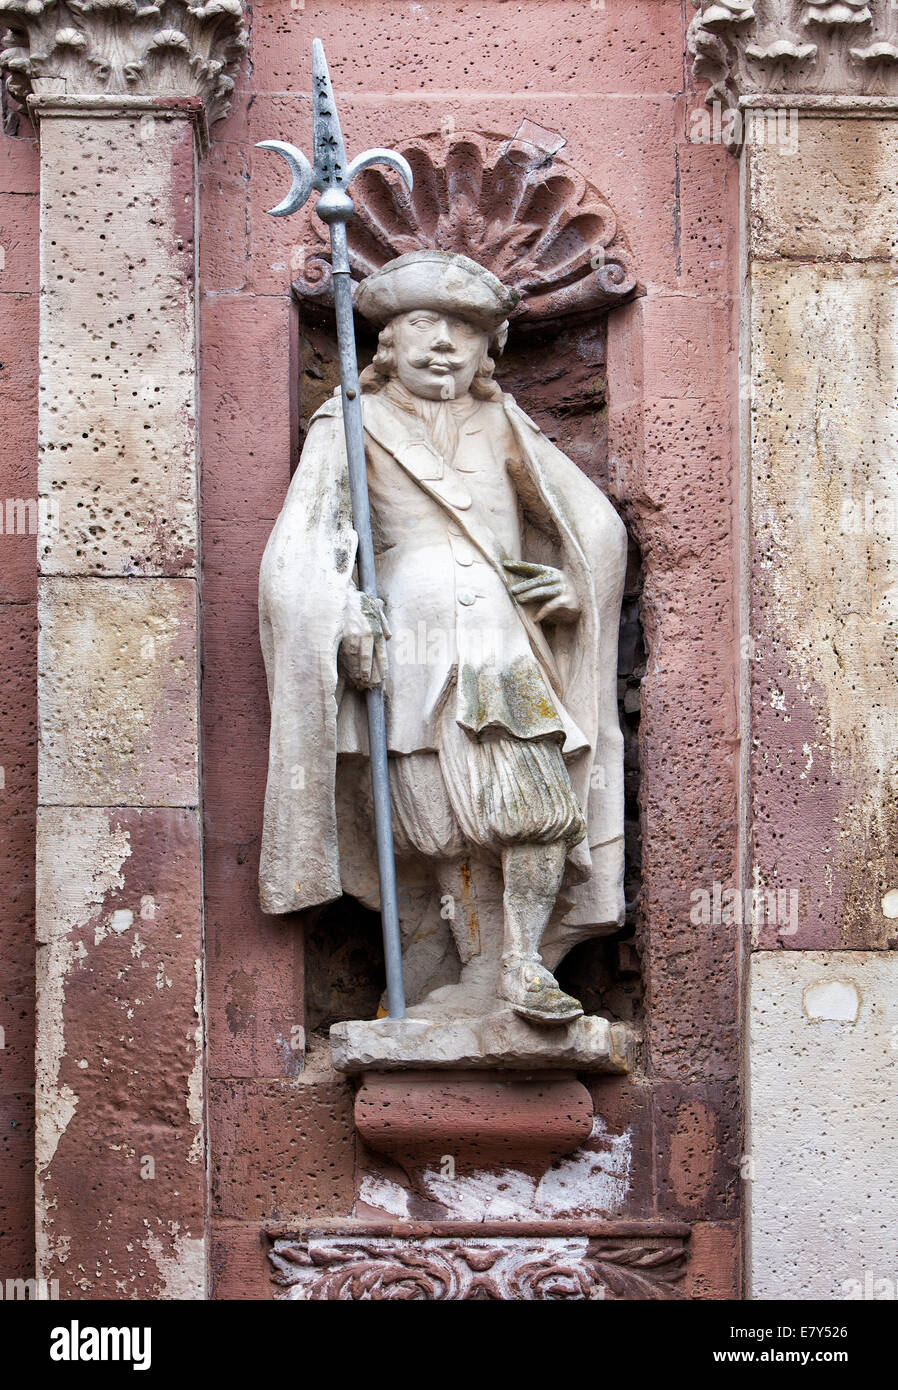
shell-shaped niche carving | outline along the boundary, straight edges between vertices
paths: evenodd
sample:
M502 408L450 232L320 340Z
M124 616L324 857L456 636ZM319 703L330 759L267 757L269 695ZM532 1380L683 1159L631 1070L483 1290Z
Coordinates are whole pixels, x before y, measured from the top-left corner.
M357 213L347 227L352 277L358 281L397 255L420 249L448 250L470 256L520 292L522 299L512 318L516 321L548 322L607 308L631 296L637 284L630 251L619 232L616 216L606 200L579 172L556 156L564 139L525 121L514 137L473 133L419 136L396 145L412 167L415 185L411 194L395 174L377 166L366 169L353 181L350 191ZM333 297L327 246L306 259L293 289L301 300L328 303ZM328 234L315 218L315 234L324 242Z

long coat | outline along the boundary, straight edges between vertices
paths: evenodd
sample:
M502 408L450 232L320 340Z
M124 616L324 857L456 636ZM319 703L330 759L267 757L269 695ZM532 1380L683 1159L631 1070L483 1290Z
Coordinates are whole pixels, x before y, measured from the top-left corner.
M502 604L514 611L522 648L535 659L551 692L571 778L587 820L588 836L571 852L566 897L572 904L562 923L565 945L620 925L623 918L623 747L616 702L618 624L626 561L626 530L606 497L540 431L508 395L478 408L476 431L513 442L515 488L525 521L521 558L556 565L572 581L581 607L577 621L541 631L523 605L514 604L500 579L503 547L476 519L453 470L445 471L421 421L374 395L362 398L379 577L394 638L388 644L388 732L391 752L410 752L429 747L434 715L448 674L464 661L466 636ZM338 755L367 751L363 697L344 685L337 662L347 590L352 583L357 541L352 524L340 403L336 396L314 416L296 474L265 551L260 574L260 632L271 705L271 733L260 872L262 910L280 914L332 901L344 891L338 843L336 783ZM445 660L398 663L390 659L391 644L421 630L421 616L427 633L449 634ZM476 732L478 723L459 682L459 722ZM396 545L397 517L401 535L404 510L415 545ZM479 572L480 582L460 588L453 582L453 570L464 580ZM520 708L508 699L493 721L508 725L507 710ZM540 728L523 728L518 734L539 736ZM456 570L474 558L478 569Z

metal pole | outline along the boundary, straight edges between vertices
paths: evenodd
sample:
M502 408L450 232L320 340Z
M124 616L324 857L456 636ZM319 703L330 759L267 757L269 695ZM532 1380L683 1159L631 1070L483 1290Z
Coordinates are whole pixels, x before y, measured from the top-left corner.
M334 295L336 308L343 416L353 519L358 536L357 556L359 587L373 599L378 598L370 515L364 435L353 319L352 296L345 221L331 224ZM378 685L366 691L370 760L389 1012L390 1017L400 1019L405 1016L405 1004L389 780L386 723L383 686Z
M345 152L322 43L316 39L313 44L313 113L314 167L296 147L280 141L260 141L260 147L273 149L287 160L294 180L289 194L270 214L284 217L304 205L314 187L322 194L315 210L330 229L343 417L353 521L358 538L357 566L360 589L376 601L377 589L367 481L367 466L353 318L352 288L345 226L355 210L346 188L358 171L374 163L385 163L397 170L412 189L412 171L401 154L381 149L366 151L346 167ZM405 1006L390 796L384 692L380 684L366 691L370 759L389 1011L390 1018L404 1018Z

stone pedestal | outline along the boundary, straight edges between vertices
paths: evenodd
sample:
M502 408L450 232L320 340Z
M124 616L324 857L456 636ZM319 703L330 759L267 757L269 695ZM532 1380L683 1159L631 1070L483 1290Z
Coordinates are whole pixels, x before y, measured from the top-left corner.
M622 1074L632 1070L638 1039L632 1027L597 1017L581 1017L563 1026L535 1026L518 1017L510 1007L483 1017L462 1017L445 1023L421 1019L352 1021L335 1024L329 1032L335 1070L352 1074L372 1068L380 1070L477 1069L507 1068L511 1071L566 1067L597 1073Z
M417 1073L413 1076L367 1071L355 1099L355 1129L369 1149L396 1160L402 1167L437 1164L448 1154L454 1165L494 1166L544 1170L552 1160L572 1151L592 1134L593 1106L590 1094L572 1073L518 1074L512 1078L504 1073Z

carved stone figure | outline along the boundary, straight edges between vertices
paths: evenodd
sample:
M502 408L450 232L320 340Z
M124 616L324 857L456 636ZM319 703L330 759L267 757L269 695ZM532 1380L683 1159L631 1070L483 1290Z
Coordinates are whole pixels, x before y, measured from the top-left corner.
M373 683L384 683L404 965L412 1020L476 1019L511 1009L532 1028L555 1030L582 1015L581 1004L560 988L551 972L574 943L620 926L623 919L623 768L616 700L617 635L626 557L625 529L608 500L491 379L518 294L469 258L443 251L414 251L390 262L360 283L356 307L380 332L376 356L360 379L380 604L360 594L353 577L356 541L351 519L339 396L319 408L262 563L259 615L273 717L260 873L262 906L279 914L324 904L347 892L373 908L378 906L362 692Z

